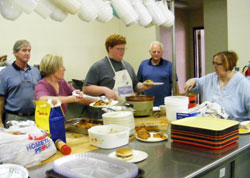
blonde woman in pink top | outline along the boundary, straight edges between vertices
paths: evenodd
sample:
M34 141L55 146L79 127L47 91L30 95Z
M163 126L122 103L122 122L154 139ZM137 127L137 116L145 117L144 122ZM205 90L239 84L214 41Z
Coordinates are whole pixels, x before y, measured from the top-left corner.
M35 98L36 100L47 101L49 97L53 96L58 98L61 100L62 106L64 113L66 113L67 109L67 103L71 103L75 102L86 105L87 105L94 101L86 98L83 98L83 93L78 90L75 92L79 94L79 96L75 96L71 94L75 89L68 83L64 80L64 73L66 70L63 64L63 59L61 56L57 56L52 54L48 54L43 57L43 58L40 64L40 71L42 75L44 78L38 82L39 83L35 86L34 95L35 93Z

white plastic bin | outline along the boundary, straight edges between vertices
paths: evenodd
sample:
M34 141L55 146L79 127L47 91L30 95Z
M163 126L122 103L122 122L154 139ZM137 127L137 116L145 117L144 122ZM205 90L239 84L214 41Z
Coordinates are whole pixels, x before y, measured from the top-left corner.
M165 97L164 100L166 108L166 116L169 121L173 121L176 120L176 116L177 112L186 112L188 109L188 105L189 101L188 97L184 96L168 96L170 97Z

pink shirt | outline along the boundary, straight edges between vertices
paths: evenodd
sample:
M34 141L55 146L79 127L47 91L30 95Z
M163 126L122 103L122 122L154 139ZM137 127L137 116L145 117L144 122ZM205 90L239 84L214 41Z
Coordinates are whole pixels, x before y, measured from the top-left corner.
M53 86L51 86L43 77L43 79L39 81L35 87L34 93L36 101L37 99L38 101L40 97L45 96L68 96L72 95L72 93L75 89L63 79L58 82L59 84L59 93L57 94ZM65 103L66 104L62 104L62 108L65 114L67 110L67 104Z

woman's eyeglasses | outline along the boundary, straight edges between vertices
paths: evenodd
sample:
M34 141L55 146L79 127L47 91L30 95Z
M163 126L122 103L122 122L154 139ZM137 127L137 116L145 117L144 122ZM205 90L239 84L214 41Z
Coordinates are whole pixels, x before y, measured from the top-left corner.
M220 63L213 61L212 64L218 66L224 65L222 64L224 63Z

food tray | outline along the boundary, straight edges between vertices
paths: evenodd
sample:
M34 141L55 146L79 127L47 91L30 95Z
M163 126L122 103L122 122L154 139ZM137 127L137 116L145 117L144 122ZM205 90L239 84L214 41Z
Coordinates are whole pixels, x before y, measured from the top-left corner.
M171 124L171 130L187 131L190 132L203 134L213 136L221 136L238 129L239 125L239 123L238 121L228 120L219 119L206 117L188 117L190 118L185 118L180 120L174 121Z
M239 139L239 137L234 137L223 142L218 143L214 142L208 142L203 140L193 139L188 139L184 137L182 138L172 137L171 135L171 137L173 141L174 142L187 144L191 144L192 145L204 147L212 149L221 149L234 143L238 141Z
M164 117L164 119L158 118L157 118L153 120L149 119L151 120L143 119L136 119L135 122L135 129L138 130L142 128L146 128L146 130L151 131L156 131L154 132L161 131L166 131L168 129L169 123Z
M83 134L88 135L88 129L94 126L101 125L103 125L103 120L101 119L95 120L97 119L93 120L95 119L76 118L76 119L67 120L65 124L66 130L67 131L75 133L79 133ZM75 121L79 121L79 123L77 123L69 127L67 126L70 124L74 122L77 122Z
M171 134L174 136L183 136L187 138L194 138L206 140L211 141L223 141L232 137L239 136L239 134L238 130L235 130L224 135L220 136L213 136L202 134L191 132L184 131L180 130L171 130Z
M137 165L120 160L114 159L111 158L106 155L94 153L77 153L79 154L74 154L55 160L53 164L53 171L66 177L87 177L91 178L100 177L116 177L118 176L122 178L125 177L136 177L138 174L138 169Z
M47 169L46 174L47 178L69 178L62 175L57 173L52 169L48 170ZM134 178L143 178L143 176L145 173L145 171L143 169L139 168L138 173L138 175Z

